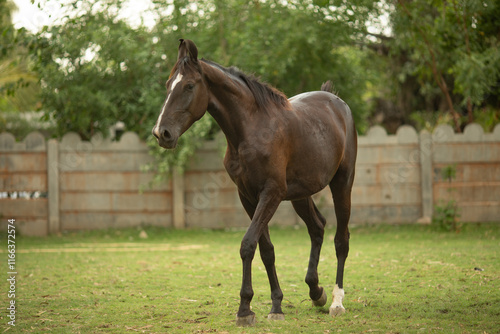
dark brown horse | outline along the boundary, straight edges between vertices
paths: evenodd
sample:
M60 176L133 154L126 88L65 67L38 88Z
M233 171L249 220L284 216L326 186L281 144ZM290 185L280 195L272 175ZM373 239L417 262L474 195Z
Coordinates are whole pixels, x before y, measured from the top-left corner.
M255 315L249 307L254 294L252 287L251 264L258 244L269 280L271 289L272 307L268 319L284 319L281 304L283 297L275 270L275 256L268 229L268 224L281 201L290 199L295 210L307 226L311 242L310 260L305 280L310 290L309 294L315 306L324 306L327 301L326 293L319 283L317 268L324 236L325 218L320 214L311 197L329 184L333 197L337 222L337 228L334 240L338 262L336 284L333 293L333 301L329 311L332 316L346 312L343 306L343 271L349 248L349 235L348 226L351 204L351 189L353 184L357 149L357 136L351 112L347 104L330 92L331 83L323 84L321 91L304 93L288 99L281 92L234 68L225 68L215 63L198 58L198 51L193 41L181 39L176 63L167 82L167 96L158 119L152 132L161 147L168 149L175 147L180 136L208 111L219 124L227 139L227 149L224 161L225 168L237 187L242 204L251 219L251 223L241 243L240 253L243 264L243 275L240 295L241 299L237 317L237 325L252 325L255 321Z

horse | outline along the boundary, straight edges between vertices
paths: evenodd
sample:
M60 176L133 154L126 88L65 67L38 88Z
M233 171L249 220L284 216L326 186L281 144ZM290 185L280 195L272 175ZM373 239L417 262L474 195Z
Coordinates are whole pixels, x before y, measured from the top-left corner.
M333 198L337 223L334 241L337 260L337 274L329 314L333 316L345 313L343 281L344 267L349 250L349 223L351 207L351 192L354 179L357 150L357 135L351 111L347 104L331 92L333 86L329 80L321 86L321 90L299 94L289 99L281 92L251 75L246 74L234 67L227 68L212 61L198 58L198 49L192 40L179 39L178 58L166 83L167 95L152 133L160 146L166 149L174 149L180 136L207 112L215 119L228 141L223 165L237 187L240 200L251 222L241 242L240 253L243 269L239 308L236 323L239 327L255 325L255 313L249 308L253 295L251 265L258 245L270 284L272 305L268 320L284 320L284 314L281 306L283 295L276 275L274 246L271 241L268 224L281 202L286 200L291 202L295 211L306 224L311 244L309 263L305 281L309 287L309 295L314 306L321 307L328 303L324 288L320 287L317 269L323 240L326 221L314 203L311 196L329 185Z

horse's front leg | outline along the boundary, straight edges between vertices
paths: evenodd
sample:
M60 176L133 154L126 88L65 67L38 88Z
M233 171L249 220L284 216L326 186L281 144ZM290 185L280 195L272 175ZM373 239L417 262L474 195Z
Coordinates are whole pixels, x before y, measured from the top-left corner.
M251 311L250 304L253 297L252 278L251 268L257 245L263 234L267 229L267 225L278 207L283 197L279 191L269 189L269 190L262 193L259 197L259 202L253 215L251 224L242 240L240 251L243 267L243 271L242 284L240 294L240 304L237 316L237 325L242 326L247 326L255 324L255 313Z
M275 265L275 258L274 247L271 241L269 231L267 227L263 232L259 241L259 248L262 260L265 266L269 281L271 290L272 308L268 316L268 320L284 320L284 315L282 311L281 305L283 297L282 291L280 287L276 272Z

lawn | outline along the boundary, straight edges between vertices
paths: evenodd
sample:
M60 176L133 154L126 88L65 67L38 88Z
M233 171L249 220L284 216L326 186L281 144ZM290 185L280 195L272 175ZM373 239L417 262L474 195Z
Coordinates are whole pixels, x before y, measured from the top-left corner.
M271 236L275 246L277 270L285 297L283 303L286 321L269 322L266 318L270 308L270 292L264 267L258 255L254 261L253 281L255 294L252 306L257 315L257 326L249 328L235 327L235 315L238 307L241 272L239 245L244 231L171 230L150 227L129 229L71 233L43 238L21 237L16 238L16 327L10 326L6 311L2 312L0 330L15 333L290 333L500 333L500 224L472 224L463 226L461 233L439 232L428 226L364 226L351 228L351 249L345 272L345 305L347 313L341 317L331 318L327 313L334 284L336 261L333 244L334 229L327 230L319 268L320 282L328 291L329 301L324 308L313 308L308 297L308 286L304 283L309 251L309 239L305 228L271 228ZM2 234L2 271L8 276L6 235ZM11 300L8 296L9 284L3 279L1 299L5 311Z

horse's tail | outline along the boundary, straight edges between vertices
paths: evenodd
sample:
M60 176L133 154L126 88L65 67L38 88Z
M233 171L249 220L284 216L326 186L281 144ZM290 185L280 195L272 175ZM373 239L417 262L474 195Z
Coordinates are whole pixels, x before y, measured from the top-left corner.
M338 94L334 91L334 87L332 81L328 80L329 81L324 82L321 87L321 91L325 91L336 95Z

